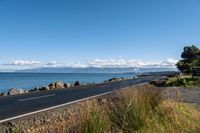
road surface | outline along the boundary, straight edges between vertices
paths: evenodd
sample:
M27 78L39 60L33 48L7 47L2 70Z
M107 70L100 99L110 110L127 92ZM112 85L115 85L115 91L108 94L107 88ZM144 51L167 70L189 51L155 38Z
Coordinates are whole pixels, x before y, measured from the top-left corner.
M158 75L156 76L143 76L137 79L131 79L122 81L105 83L86 86L78 87L67 89L61 89L49 91L43 91L24 94L12 96L0 97L0 123L6 121L15 117L19 116L33 112L60 105L78 100L89 97L109 92L123 88L139 84L148 82L162 77Z

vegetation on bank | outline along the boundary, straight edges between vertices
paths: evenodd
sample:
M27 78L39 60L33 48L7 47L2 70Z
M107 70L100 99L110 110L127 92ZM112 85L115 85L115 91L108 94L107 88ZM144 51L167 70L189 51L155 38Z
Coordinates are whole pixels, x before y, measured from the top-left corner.
M193 45L192 46L188 46L184 47L183 51L181 55L181 59L182 58L176 65L179 70L183 73L187 73L191 74L194 67L200 67L200 49L197 47Z
M164 86L169 87L200 87L200 77L193 77L195 78L191 77L185 77L179 76L181 77L177 77L169 78L166 82Z
M200 132L200 113L196 106L172 100L173 99L161 99L162 95L159 91L154 88L147 86L148 87L129 90L122 92L118 93L116 97L113 98L105 104L100 106L97 102L90 103L88 107L86 113L82 114L82 118L77 127L78 132L83 133L134 133L134 132L141 133L153 133L157 132L161 133L178 132L183 132L187 133L192 132L197 133L195 132Z
M177 87L200 87L200 76L196 76L194 77L192 76L194 71L193 72L194 68L199 68L200 70L200 49L197 47L193 45L192 46L188 46L184 47L183 51L181 55L181 57L182 59L176 64L177 68L181 71L181 75L179 76L174 77L170 78L165 82L163 86L172 87L176 86ZM186 76L180 76L182 75L188 75Z
M63 118L58 120L52 121L45 123L38 127L32 128L28 131L31 133L46 133L50 132L61 133L122 133L200 133L200 107L193 104L186 103L180 102L180 96L177 91L177 102L173 99L166 97L166 93L155 87L151 85L146 85L144 86L134 87L129 89L118 92L114 95L95 100L95 99L87 101L81 109L77 109L74 115L70 113L70 117L74 117L72 119L68 118ZM24 130L13 127L12 130L13 133L22 133Z

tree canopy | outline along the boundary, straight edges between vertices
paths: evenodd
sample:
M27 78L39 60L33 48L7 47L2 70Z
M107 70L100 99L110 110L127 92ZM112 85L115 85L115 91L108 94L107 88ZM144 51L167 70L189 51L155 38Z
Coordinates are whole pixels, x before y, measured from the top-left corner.
M179 70L184 73L190 73L192 72L192 68L195 67L200 67L200 49L197 47L193 45L192 46L188 46L184 47L183 51L181 55L181 59L182 58L176 65Z

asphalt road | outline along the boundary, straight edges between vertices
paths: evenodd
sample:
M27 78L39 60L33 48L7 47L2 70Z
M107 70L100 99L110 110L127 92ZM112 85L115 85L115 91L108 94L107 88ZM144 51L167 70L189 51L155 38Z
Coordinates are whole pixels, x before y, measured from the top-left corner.
M49 91L45 91L30 93L19 95L3 97L0 97L0 122L3 120L14 117L18 116L32 112L59 105L70 102L97 95L108 92L135 85L151 81L162 77L158 75L156 76L144 76L137 79L132 79L116 82L105 83L87 86L78 87L67 89L61 89Z

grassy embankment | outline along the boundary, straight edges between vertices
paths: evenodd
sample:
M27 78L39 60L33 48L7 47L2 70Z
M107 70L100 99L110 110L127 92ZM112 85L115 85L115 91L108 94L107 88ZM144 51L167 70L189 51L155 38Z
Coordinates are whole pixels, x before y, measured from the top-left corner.
M185 103L179 100L175 101L175 100L164 97L165 93L155 87L150 85L139 87L118 92L114 95L101 103L98 100L88 101L88 105L83 107L78 114L78 116L74 118L74 122L70 121L71 125L69 128L64 127L65 123L63 126L59 126L59 122L56 122L57 126L54 126L57 131L61 132L65 130L64 132L79 133L136 133L134 132L141 133L199 133L200 131L200 107L193 104ZM192 78L187 76L181 77L175 77L171 78L166 82L166 86L199 86L200 84L199 78ZM178 92L176 95L176 99L180 99ZM52 127L51 131L55 129ZM70 129L67 132L66 129Z
M192 132L197 133L195 132L200 132L200 113L196 106L185 103L179 101L175 101L171 99L162 99L161 93L152 86L148 86L144 88L140 88L133 90L126 90L128 91L118 93L116 97L105 104L100 106L97 102L90 103L87 108L86 112L82 113L80 122L78 124L76 130L82 133L106 133L110 132L117 133L131 133L135 132L140 133L173 133L182 132L186 133Z

